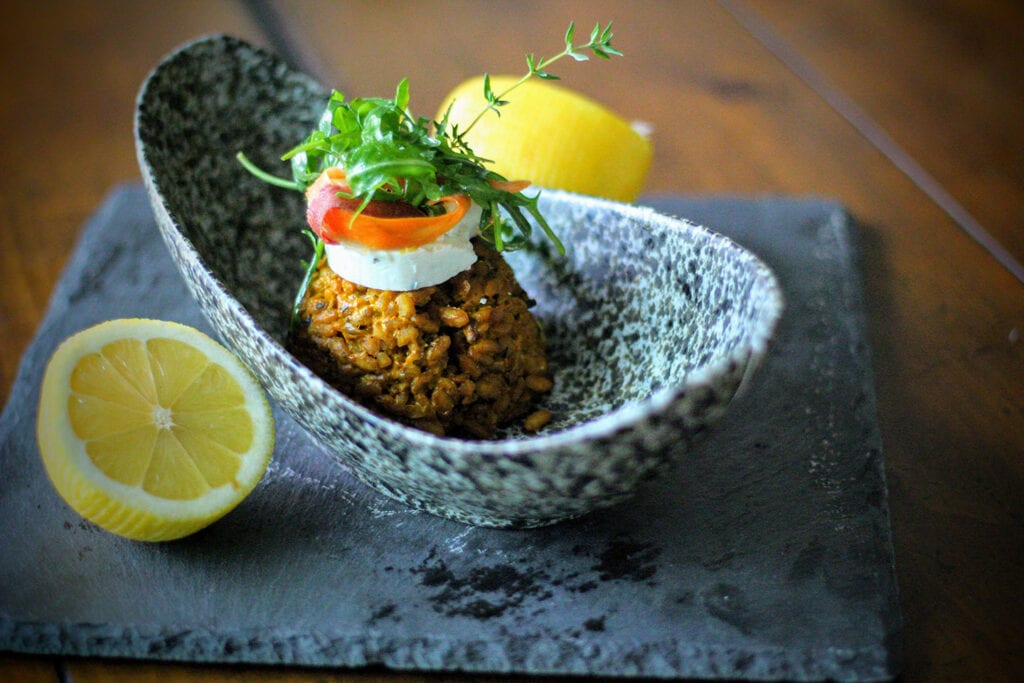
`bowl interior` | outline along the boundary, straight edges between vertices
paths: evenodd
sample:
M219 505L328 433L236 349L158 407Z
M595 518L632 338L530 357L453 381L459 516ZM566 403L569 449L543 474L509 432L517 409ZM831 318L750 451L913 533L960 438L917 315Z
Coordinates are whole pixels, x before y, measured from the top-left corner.
M548 431L557 431L647 399L661 388L681 387L698 376L762 352L780 311L775 278L756 258L727 239L688 223L635 207L553 191L543 191L542 210L568 249L565 257L557 255L538 229L528 249L506 255L522 285L536 301L534 312L545 328L556 387L546 403L556 417ZM321 86L270 54L231 38L220 37L194 43L163 63L151 77L139 102L138 133L145 164L177 228L194 246L205 266L279 344L285 342L291 306L303 274L302 260L310 257L310 243L305 235L304 200L299 193L272 187L250 176L234 158L240 150L262 168L285 177L290 172L279 156L305 137L320 115L328 94Z

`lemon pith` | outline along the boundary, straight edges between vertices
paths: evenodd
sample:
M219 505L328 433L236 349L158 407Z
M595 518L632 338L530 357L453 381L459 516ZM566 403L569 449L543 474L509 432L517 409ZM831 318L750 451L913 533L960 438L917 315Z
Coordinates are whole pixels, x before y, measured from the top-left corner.
M54 353L47 366L41 390L37 429L40 452L48 475L60 495L81 515L116 534L141 540L169 540L197 531L232 510L256 485L266 468L273 448L273 422L265 395L247 369L227 350L194 328L163 321L133 319L104 322L68 338Z
M510 103L500 109L500 117L488 111L469 131L466 138L475 153L491 162L488 167L510 179L526 179L537 185L629 202L635 200L642 189L651 164L653 150L650 140L629 123L597 102L549 81L528 81L504 97ZM485 105L482 76L470 79L455 88L444 100L438 116L439 121L448 111L449 122L465 130ZM519 78L510 76L490 76L491 88L500 93Z

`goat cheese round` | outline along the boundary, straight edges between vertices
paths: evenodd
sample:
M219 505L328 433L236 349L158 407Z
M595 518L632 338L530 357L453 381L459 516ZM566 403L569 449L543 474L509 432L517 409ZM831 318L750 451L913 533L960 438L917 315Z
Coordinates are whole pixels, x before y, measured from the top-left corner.
M334 243L325 243L325 253L329 267L340 277L366 287L384 290L407 291L440 284L470 267L477 260L471 241L478 231L481 209L474 203L463 218L450 230L434 241L418 247L399 249L375 249L350 240Z

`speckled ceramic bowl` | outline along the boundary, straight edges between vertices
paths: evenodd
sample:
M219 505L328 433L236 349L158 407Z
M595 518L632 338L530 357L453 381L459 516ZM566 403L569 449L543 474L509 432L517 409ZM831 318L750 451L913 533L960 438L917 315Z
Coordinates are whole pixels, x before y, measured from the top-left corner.
M234 159L240 149L262 167L288 173L277 157L307 134L327 101L323 88L276 57L233 38L217 36L196 41L171 54L150 76L140 92L136 116L136 142L141 170L162 234L192 293L225 342L242 357L281 406L365 483L409 505L471 524L505 527L541 526L618 503L633 494L638 485L680 456L680 446L721 416L765 354L783 305L776 279L754 256L720 235L647 209L552 191L543 192L542 209L569 248L565 258L555 257L541 236L532 248L508 256L523 286L538 302L534 312L545 327L556 387L546 404L555 419L539 436L509 431L488 442L436 437L383 418L329 387L284 349L290 307L302 276L301 260L309 257L301 194L271 187L250 177Z

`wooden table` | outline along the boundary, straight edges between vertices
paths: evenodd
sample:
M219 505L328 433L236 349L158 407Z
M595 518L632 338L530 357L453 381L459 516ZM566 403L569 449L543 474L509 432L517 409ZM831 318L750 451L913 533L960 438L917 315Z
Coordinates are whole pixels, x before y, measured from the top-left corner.
M203 33L228 32L287 53L329 83L355 95L389 94L402 75L413 83L413 108L429 116L451 86L478 72L520 71L525 51L555 52L570 18L587 27L612 19L624 60L558 68L568 84L653 125L656 153L650 192L819 195L841 199L861 224L862 263L905 628L906 680L1019 680L1024 673L1024 289L1019 263L1024 261L1024 59L1024 8L1012 0L947 0L919 5L891 0L797 3L774 0L702 0L621 4L612 2L490 3L149 2L92 0L17 3L0 25L3 174L0 178L0 395L7 397L18 365L83 223L115 183L138 180L131 130L134 97L145 74L171 47ZM176 680L180 681L421 679L427 676L367 672L275 670L52 659L0 654L0 679L34 681Z

